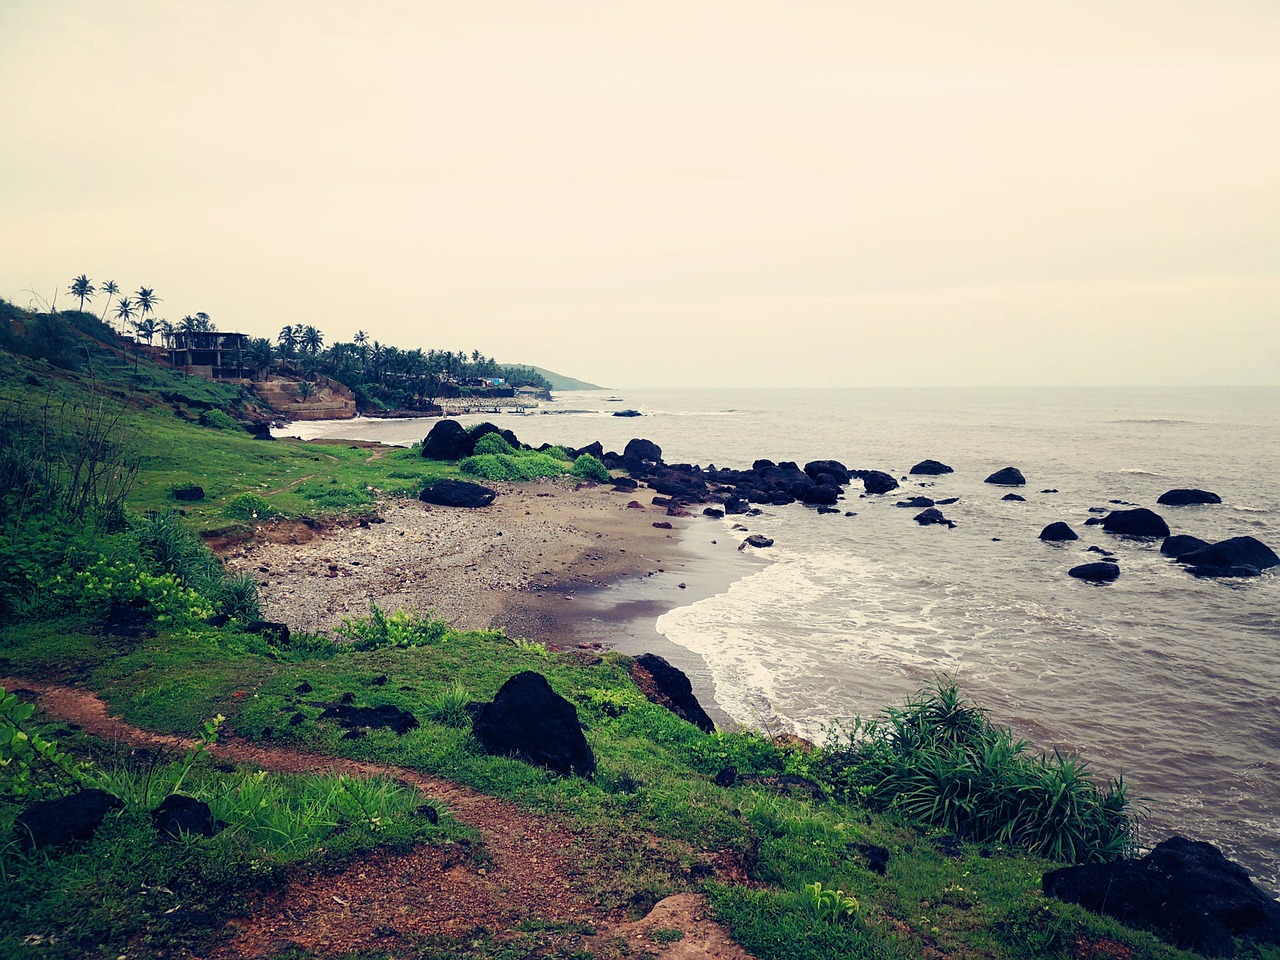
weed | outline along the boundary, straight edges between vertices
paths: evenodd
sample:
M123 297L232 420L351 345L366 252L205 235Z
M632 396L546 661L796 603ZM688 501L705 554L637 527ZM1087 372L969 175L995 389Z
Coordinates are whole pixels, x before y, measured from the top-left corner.
M805 885L799 899L804 912L815 922L837 924L857 918L859 910L858 901L843 890L824 887L821 882L815 882Z
M431 699L425 705L422 714L428 721L449 727L464 728L470 725L471 718L467 708L471 700L470 693L459 683L455 683L453 687Z

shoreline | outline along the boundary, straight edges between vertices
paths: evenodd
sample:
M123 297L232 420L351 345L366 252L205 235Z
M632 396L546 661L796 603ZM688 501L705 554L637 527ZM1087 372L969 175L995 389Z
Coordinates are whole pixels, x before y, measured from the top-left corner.
M265 616L303 632L332 631L345 620L368 615L372 601L388 613L402 608L418 615L435 615L462 629L497 629L559 649L610 649L631 656L646 652L659 654L687 674L700 701L720 726L730 719L716 704L714 680L703 658L658 633L655 622L665 612L720 593L765 561L737 551L740 536L708 517L668 518L665 508L651 505L652 490L618 491L611 486L556 480L490 484L500 494L490 507L474 509L441 507L403 498L380 501L374 514L317 528L295 520L260 524L251 538L224 545L220 551L229 570L252 575L259 586ZM669 521L670 529L652 525Z

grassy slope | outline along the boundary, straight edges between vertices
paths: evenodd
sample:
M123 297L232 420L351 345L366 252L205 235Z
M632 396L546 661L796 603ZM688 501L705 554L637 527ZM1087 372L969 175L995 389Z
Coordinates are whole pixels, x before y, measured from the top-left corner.
M1039 877L1050 863L1009 852L963 846L958 857L945 856L926 834L894 818L848 805L791 798L759 786L716 787L711 778L725 764L766 773L782 770L789 758L752 735L706 736L639 696L620 657L608 654L598 663L520 646L495 633L445 634L421 646L340 652L304 644L280 652L239 633L200 628L115 635L93 624L64 621L6 625L0 633L0 668L17 674L80 678L106 698L116 712L139 726L191 735L207 717L222 712L236 736L407 766L448 776L575 827L585 868L573 882L605 906L641 911L661 896L686 889L706 889L717 912L746 947L762 958L938 956L1012 958L1084 956L1186 957L1151 938L1039 895ZM147 823L131 813L86 852L40 862L5 849L0 864L19 892L21 924L4 932L0 954L19 956L116 955L140 937L156 935L187 948L217 930L241 900L225 898L231 880L215 867L227 855L215 841L197 841L180 862L192 879L184 890L206 912L171 931L136 891L175 879L168 863L158 863ZM369 505L375 491L413 490L438 469L405 451L371 460L368 449L264 441L186 423L162 405L129 414L144 465L130 505L133 510L174 508L171 485L192 480L205 486L209 500L187 508L189 521L203 531L235 525L221 511L236 494L258 492L281 510L310 513ZM459 684L475 699L488 699L509 676L522 669L538 669L578 707L601 769L594 781L558 777L518 762L481 755L466 730L427 722L402 738L378 732L363 740L346 740L292 693L303 679L314 685L316 701L355 691L360 704L396 703L420 717ZM87 380L0 355L0 397L57 402L74 399ZM810 920L798 906L802 885L815 881L849 890L860 902L860 921L838 926ZM503 958L513 931L491 931L440 955ZM721 849L750 867L750 884L703 873L700 864ZM856 850L860 842L886 846L893 855L885 878L872 873ZM17 942L31 931L60 931L65 946L33 954ZM290 858L276 858L262 883L276 882ZM0 836L7 835L14 808L0 803ZM133 892L107 898L111 916L97 910L104 889ZM369 679L382 674L389 682L372 688ZM333 857L365 849L373 838ZM21 386L30 375L40 387ZM224 776L204 767L202 777Z

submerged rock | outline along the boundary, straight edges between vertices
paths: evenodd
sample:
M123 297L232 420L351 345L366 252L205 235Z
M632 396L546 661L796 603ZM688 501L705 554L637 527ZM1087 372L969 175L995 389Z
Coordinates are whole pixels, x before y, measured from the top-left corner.
M988 476L984 481L987 484L1011 486L1018 486L1025 485L1026 481L1021 471L1014 467L1008 466Z
M1120 568L1116 563L1105 561L1096 561L1072 567L1068 572L1071 577L1091 582L1102 583L1115 581L1120 576Z
M1050 542L1058 542L1079 540L1078 536L1066 522L1058 521L1046 526L1039 535L1039 540Z
M1218 504L1222 502L1220 496L1211 492L1195 489L1174 489L1166 492L1158 498L1157 503L1161 505L1176 506L1211 504Z
M920 475L933 476L946 474L954 472L950 466L932 459L926 459L911 467L909 471L909 475Z
M1160 549L1161 555L1176 557L1210 546L1208 542L1196 537L1188 535L1172 535L1164 539Z
M1239 572L1233 573L1215 573L1214 570L1249 567L1260 571L1280 565L1280 557L1266 545L1251 536L1244 536L1221 541L1177 556L1178 562L1192 566L1197 576L1249 576L1253 574Z
M1147 928L1174 945L1210 956L1234 956L1233 937L1246 937L1261 943L1280 944L1280 905L1252 883L1246 871L1210 844L1176 836L1159 843L1145 858L1076 866L1047 872L1041 880L1044 894L1114 917L1126 924Z
M944 525L950 528L955 528L955 523L947 518L936 508L931 507L918 514L913 518L919 525Z
M899 482L891 475L881 470L855 470L850 472L850 477L856 477L862 480L865 492L870 495L881 495L899 487Z
M1102 520L1102 528L1108 532L1119 535L1144 538L1168 537L1170 533L1167 523L1160 515L1147 508L1139 507L1133 509L1112 511Z

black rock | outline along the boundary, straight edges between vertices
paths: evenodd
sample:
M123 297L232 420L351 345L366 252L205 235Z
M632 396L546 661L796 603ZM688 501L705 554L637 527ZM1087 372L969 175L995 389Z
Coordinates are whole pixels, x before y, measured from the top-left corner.
M1170 531L1167 524L1160 515L1146 508L1139 507L1127 510L1114 510L1103 519L1102 526L1107 532L1119 535L1144 538L1169 537Z
M229 614L221 613L223 614L216 614L205 619L204 622L208 625L217 628L225 627L232 619Z
M736 495L727 499L724 503L724 510L727 515L738 515L745 514L751 509L749 501L742 497Z
M1079 539L1077 535L1066 522L1058 521L1047 525L1039 535L1039 540L1051 542L1072 541Z
M622 492L630 492L636 490L639 485L637 481L630 477L617 477L611 481L615 490Z
M960 497L951 497L949 498L940 499L936 501L935 506L950 505L959 502Z
M1096 561L1072 567L1068 572L1071 577L1091 582L1103 583L1115 581L1120 576L1120 568L1116 563L1105 561Z
M484 507L490 505L498 494L495 490L476 483L449 479L441 479L428 484L419 496L422 501L433 504L453 507L472 508Z
M1085 525L1087 526L1102 525L1104 522L1104 518L1095 516L1085 520Z
M940 511L935 508L931 507L916 515L913 519L920 525L944 525L950 528L954 528L955 524L944 516Z
M164 799L151 813L151 818L162 838L174 840L180 840L184 834L209 837L214 835L216 831L210 807L207 803L182 794L172 794Z
M738 773L736 768L732 766L726 766L719 771L712 780L718 786L727 788L732 786L738 781Z
M715 725L694 694L688 677L680 670L661 657L647 652L635 658L631 672L636 683L651 701L664 707L708 733L715 732Z
M243 630L247 633L261 635L269 642L279 646L287 645L290 640L290 629L285 623L262 620L254 620L247 623Z
M301 694L309 693L313 691L313 687L305 679L294 688L294 692Z
M890 852L887 848L867 843L856 843L855 848L867 863L868 868L879 875L885 875L890 857Z
M1043 893L1113 917L1129 925L1146 928L1179 947L1194 950L1208 956L1234 956L1233 936L1251 939L1264 944L1280 944L1280 905L1252 882L1245 870L1210 844L1174 836L1157 845L1146 857L1101 864L1088 864L1051 871L1042 876Z
M894 507L903 508L909 508L918 509L931 507L935 506L935 501L929 497L921 496L917 496L909 499L897 502Z
M385 704L375 707L366 707L356 706L348 702L325 704L319 720L331 719L351 731L362 730L366 728L388 728L398 735L402 735L419 726L417 719L410 713L392 704Z
M1012 493L1010 493L1000 498L1004 501L1021 502L1025 502L1025 498L1020 495Z
M1188 567L1188 572L1199 578L1249 578L1261 576L1262 570L1257 567L1245 564L1224 566L1214 565L1195 565Z
M933 459L926 459L911 467L909 471L910 475L920 475L935 476L954 472L951 467Z
M1261 571L1280 564L1280 557L1268 547L1253 537L1245 536L1221 541L1208 546L1190 551L1177 557L1178 562L1198 567L1211 567L1229 568L1235 566L1243 566L1254 567Z
M743 544L758 548L765 548L773 546L774 540L759 534L753 534L744 539Z
M835 481L835 485L841 486L849 483L850 478L848 470L841 462L833 460L818 460L807 463L803 469L805 474L819 484L823 483L825 477Z
M725 517L725 510L718 508L707 507L702 511L704 515L714 519L719 519Z
M620 411L616 411L611 414L615 417L630 418L642 416L641 412L633 409L628 409Z
M1022 473L1017 468L1010 466L1002 469L992 474L985 479L985 483L996 485L1017 486L1025 485L1026 481Z
M661 448L656 444L646 439L634 438L628 442L622 454L622 458L627 470L633 474L645 474L654 467L662 463Z
M572 704L554 692L545 677L535 672L525 671L510 678L500 689L492 702L477 705L473 714L472 730L482 747L491 754L513 755L527 762L544 766L564 774L574 772L587 777L595 772L595 758L583 734L576 710Z
M418 808L416 812L427 820L430 824L435 825L439 823L439 814L436 808L430 804L424 804Z
M123 803L116 797L102 790L90 789L52 800L39 801L30 805L19 814L14 823L14 833L23 849L35 849L59 846L73 841L80 842L89 840L100 825L109 811L123 807Z
M899 482L891 475L881 470L857 470L849 472L851 476L855 476L862 480L865 492L870 495L881 495L899 487Z
M1163 540L1160 551L1163 556L1177 557L1210 546L1208 542L1196 537L1188 535L1172 535Z
M451 419L444 419L435 424L424 440L421 452L423 458L437 460L458 460L473 455L475 440L458 421Z
M202 486L194 484L185 484L174 488L173 493L176 500L190 502L199 501L205 499L205 492Z
M814 483L810 481L804 484L797 483L790 491L800 502L811 505L834 505L840 497L840 487Z
M1176 506L1211 504L1220 504L1222 501L1220 496L1211 492L1195 489L1172 489L1161 495L1156 502L1161 505Z

